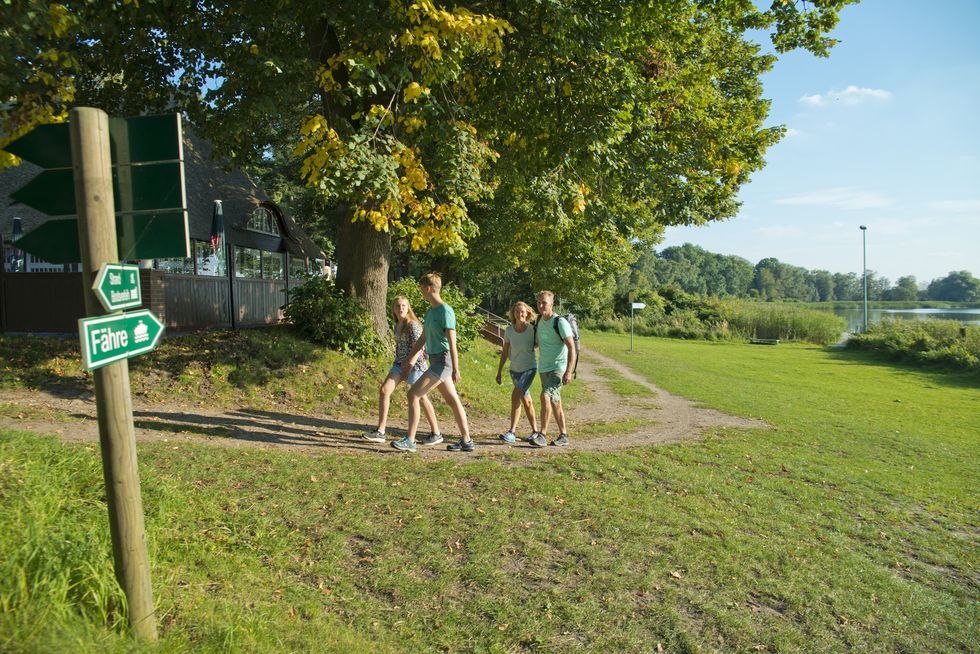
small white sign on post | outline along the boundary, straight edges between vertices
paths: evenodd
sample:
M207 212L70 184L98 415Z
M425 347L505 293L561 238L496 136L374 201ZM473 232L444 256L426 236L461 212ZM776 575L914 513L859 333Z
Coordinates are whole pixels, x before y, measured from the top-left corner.
M647 306L642 302L631 302L631 311L630 346L630 351L633 352L633 314L634 310L643 309Z

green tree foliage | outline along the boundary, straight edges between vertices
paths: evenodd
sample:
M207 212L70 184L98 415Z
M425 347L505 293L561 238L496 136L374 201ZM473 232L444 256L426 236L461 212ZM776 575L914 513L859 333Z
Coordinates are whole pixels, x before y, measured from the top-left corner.
M523 274L534 288L548 287L583 305L612 292L614 280L669 224L701 224L735 215L737 193L783 130L763 127L768 110L759 78L775 60L752 40L768 29L779 53L802 47L826 56L840 9L854 0L774 1L764 10L745 0L683 0L669 4L582 0L479 1L440 6L431 0L402 3L371 0L175 3L158 0L14 2L16 39L4 39L1 121L21 113L20 125L49 119L71 104L69 85L77 87L75 101L125 115L177 107L236 164L260 163L266 155L292 152L298 173L335 219L340 286L364 300L377 332L384 330L387 277L393 242L405 242L415 250L469 261L462 270L484 289L496 286L496 275ZM36 79L42 80L34 96L21 93Z
M963 302L975 302L980 300L980 281L969 272L964 270L950 272L946 277L933 280L929 285L927 291L928 297L932 299Z
M895 286L884 292L883 299L895 301L913 301L918 299L919 293L917 282L914 276L905 276L898 279Z
M466 297L456 285L450 282L443 285L440 295L444 301L452 307L456 316L457 347L459 351L466 351L475 343L485 322L484 318L476 310L476 304L474 300ZM424 321L424 314L429 309L429 305L423 298L417 280L409 278L404 278L390 284L388 290L388 302L389 308L395 297L402 296L408 299L410 305L420 321ZM394 325L389 315L389 324L393 330Z

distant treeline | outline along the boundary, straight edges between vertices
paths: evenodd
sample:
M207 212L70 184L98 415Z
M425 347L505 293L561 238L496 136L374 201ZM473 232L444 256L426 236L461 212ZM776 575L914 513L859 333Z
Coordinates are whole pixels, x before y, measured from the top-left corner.
M823 270L812 270L784 263L774 258L764 258L755 265L739 256L714 254L690 243L645 254L632 266L628 274L617 280L617 295L630 291L653 290L664 287L676 287L690 294L705 296L820 302L864 300L863 276L856 273L833 273ZM980 302L980 280L967 271L952 271L945 277L933 280L921 290L915 276L903 276L894 283L872 271L868 271L868 300L911 301L934 300L964 302Z

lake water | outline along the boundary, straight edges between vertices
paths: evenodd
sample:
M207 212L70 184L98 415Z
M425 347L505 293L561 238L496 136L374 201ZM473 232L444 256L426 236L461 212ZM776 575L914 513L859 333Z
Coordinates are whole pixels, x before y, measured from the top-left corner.
M965 308L947 309L929 308L907 309L882 309L868 307L868 324L875 324L885 317L891 318L915 320L936 319L942 319L958 321L962 324L980 325L980 308ZM832 310L834 314L842 317L848 322L848 332L858 332L863 328L864 316L862 307L856 308L836 308Z

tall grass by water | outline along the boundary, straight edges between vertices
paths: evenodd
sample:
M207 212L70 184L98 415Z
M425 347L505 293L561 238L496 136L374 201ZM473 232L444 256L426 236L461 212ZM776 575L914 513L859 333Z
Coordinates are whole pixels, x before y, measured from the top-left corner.
M762 338L825 344L838 342L846 328L846 322L838 316L796 304L759 302L740 300L720 300L716 298L697 298L692 296L687 305L664 311L658 306L635 312L632 327L635 334L646 336L660 336L689 339L717 340ZM630 317L622 317L588 323L590 327L607 332L627 333L631 327Z

